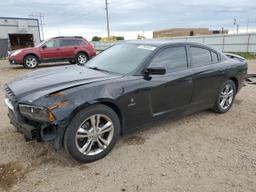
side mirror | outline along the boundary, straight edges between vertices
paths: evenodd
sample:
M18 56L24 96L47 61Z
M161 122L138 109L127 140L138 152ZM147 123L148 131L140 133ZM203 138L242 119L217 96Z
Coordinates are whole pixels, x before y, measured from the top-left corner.
M47 48L47 45L44 45L40 48L45 49Z
M166 73L166 69L163 67L149 67L151 68L147 68L145 71L145 74L150 75L150 74L155 75L162 75Z

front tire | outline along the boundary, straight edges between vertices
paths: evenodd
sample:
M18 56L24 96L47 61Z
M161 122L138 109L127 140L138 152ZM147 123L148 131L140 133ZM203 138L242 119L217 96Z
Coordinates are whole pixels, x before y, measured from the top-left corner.
M83 163L87 163L98 160L106 156L112 149L116 143L118 139L120 132L120 122L118 117L116 113L110 108L104 105L94 105L79 112L72 120L67 129L65 133L64 140L64 147L70 156L76 160Z
M25 68L27 68L32 69L37 67L39 63L39 61L37 57L33 55L29 55L24 58L24 62L23 64Z
M223 84L220 88L218 97L217 98L215 104L213 108L213 112L214 111L218 113L224 113L230 110L234 101L236 93L236 88L235 83L231 80L227 80L227 81L223 83Z

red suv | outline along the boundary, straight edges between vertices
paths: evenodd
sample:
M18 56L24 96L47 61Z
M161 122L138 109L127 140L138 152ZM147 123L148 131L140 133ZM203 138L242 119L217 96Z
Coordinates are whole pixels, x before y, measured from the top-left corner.
M42 42L35 47L31 48L26 48L14 51L8 57L10 64L23 64L27 68L35 68L39 64L43 62L49 62L62 61L66 60L73 64L77 63L80 64L84 64L90 59L96 55L96 53L93 47L87 40L82 37L74 36L76 37L65 37L61 36L63 37L58 37L52 38Z

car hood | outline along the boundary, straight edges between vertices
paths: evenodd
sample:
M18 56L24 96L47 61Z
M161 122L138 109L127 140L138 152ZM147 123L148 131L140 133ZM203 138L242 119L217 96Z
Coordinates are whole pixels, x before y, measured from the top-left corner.
M30 101L31 101L44 95L49 94L53 92L61 90L80 85L116 78L121 76L113 74L94 70L86 67L77 65L67 66L55 67L50 69L38 70L21 76L8 83L7 85L11 90L17 99L23 98L24 101L24 97Z
M19 50L26 51L30 51L36 49L36 47L26 47L28 48L23 48Z
M35 47L29 47L27 48L17 49L9 52L11 53L11 54L17 51L27 51L25 52L35 50Z

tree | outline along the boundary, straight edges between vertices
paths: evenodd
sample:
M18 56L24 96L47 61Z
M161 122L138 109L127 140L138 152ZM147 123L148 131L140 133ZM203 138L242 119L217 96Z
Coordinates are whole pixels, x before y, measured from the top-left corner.
M95 36L93 36L92 39L92 41L100 41L101 39L101 37Z
M124 40L124 37L122 36L114 36L117 41L122 40Z
M137 39L143 40L141 39L147 39L142 35L138 34L137 37Z

